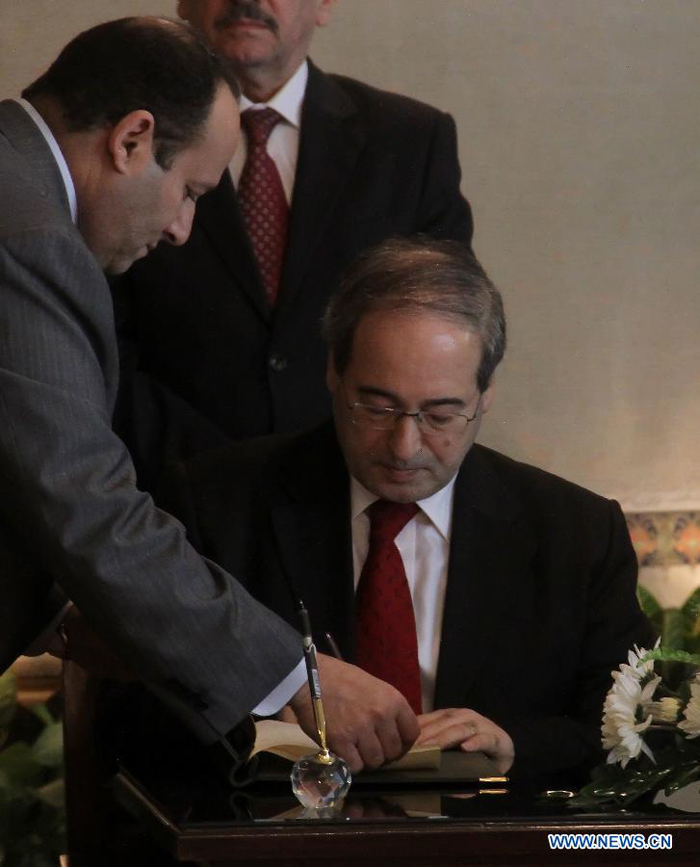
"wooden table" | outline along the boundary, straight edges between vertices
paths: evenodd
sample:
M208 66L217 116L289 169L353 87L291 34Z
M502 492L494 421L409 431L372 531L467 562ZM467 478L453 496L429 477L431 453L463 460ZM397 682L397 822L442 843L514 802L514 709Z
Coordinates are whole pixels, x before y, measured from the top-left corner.
M156 796L134 777L122 772L114 780L114 795L167 855L164 864L185 864L205 867L316 865L379 867L405 865L432 867L436 865L517 865L579 863L602 865L635 864L700 864L700 815L655 808L626 814L575 814L559 802L540 802L529 794L516 793L500 794L453 789L440 792L371 792L349 797L347 810L355 817L336 820L317 820L276 818L294 805L290 794L254 793L235 796L247 801L255 818L240 818L240 804L217 805L200 808L176 797L176 805ZM672 834L671 850L634 849L553 851L549 846L548 833L634 834ZM411 810L413 805L429 808L421 811Z

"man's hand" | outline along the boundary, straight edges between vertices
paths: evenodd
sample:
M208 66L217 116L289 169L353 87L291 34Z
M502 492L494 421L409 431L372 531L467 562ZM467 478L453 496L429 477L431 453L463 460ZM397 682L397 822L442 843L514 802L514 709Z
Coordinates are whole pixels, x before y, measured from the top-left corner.
M447 708L420 715L418 719L421 731L417 740L417 744L437 744L444 750L459 746L465 752L481 751L493 759L500 773L506 773L514 762L514 746L511 738L504 730L487 718L467 708Z
M356 667L322 654L317 654L327 722L328 747L347 762L352 772L359 772L364 766L376 768L403 755L412 745L419 733L418 721L404 697L393 687ZM303 730L316 740L317 736L308 686L304 685L295 695L290 703Z

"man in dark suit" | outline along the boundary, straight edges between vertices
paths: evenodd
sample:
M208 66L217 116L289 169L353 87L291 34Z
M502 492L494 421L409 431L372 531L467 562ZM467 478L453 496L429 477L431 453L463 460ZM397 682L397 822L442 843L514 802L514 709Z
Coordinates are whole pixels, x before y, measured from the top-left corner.
M285 222L274 241L275 268L267 268L272 251L249 232L255 221L255 185L243 195L251 150L245 122L242 144L217 190L200 202L189 242L178 250L162 248L132 270L116 295L123 318L125 369L136 368L204 416L200 430L174 439L174 419L146 408L142 379L125 376L119 418L142 478L151 480L165 451L186 455L214 442L216 427L227 437L237 438L304 429L327 419L331 408L324 382L326 351L317 326L340 272L361 250L390 236L419 233L471 242L472 220L469 206L461 194L455 127L452 117L423 103L371 87L346 77L324 73L306 58L315 26L327 24L334 0L180 0L179 13L204 32L214 48L231 61L242 90L241 108L244 119L268 108L279 114L265 146L278 177L264 185L268 191L275 183ZM157 386L157 407L169 406Z
M473 442L494 395L493 373L505 349L505 324L500 296L469 252L451 242L392 241L366 254L346 275L325 316L330 353L328 383L333 400L334 423L294 436L265 438L197 457L170 479L167 501L185 523L195 546L235 569L255 595L290 620L296 594L308 604L320 647L331 633L344 656L382 675L422 706L420 740L491 753L506 770L514 759L546 771L580 767L599 757L602 705L612 672L635 642L649 641L648 626L635 600L636 561L619 505L536 468L517 462ZM381 538L384 515L409 510L388 549ZM410 590L409 606L398 611L401 580ZM413 651L406 643L405 624L413 621ZM396 550L400 553L404 576L397 581Z
M25 100L0 102L0 186L4 192L0 222L0 536L0 669L5 669L42 629L50 633L69 598L128 667L168 700L206 741L226 733L251 710L273 713L290 698L300 709L304 728L315 732L297 632L255 600L219 567L200 558L187 543L180 523L155 508L150 496L137 488L128 452L109 424L117 386L118 363L110 294L103 272L119 273L161 240L178 245L187 239L197 196L216 185L235 147L238 130L236 102L227 70L187 27L155 19L128 18L95 27L71 41L48 71L24 92ZM391 688L353 668L321 660L336 749L356 767L399 754L417 734L417 724L404 700Z

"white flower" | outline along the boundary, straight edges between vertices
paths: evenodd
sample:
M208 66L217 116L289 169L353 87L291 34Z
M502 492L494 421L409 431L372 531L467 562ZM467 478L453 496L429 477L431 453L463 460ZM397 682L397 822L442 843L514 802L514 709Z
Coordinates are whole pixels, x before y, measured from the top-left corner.
M644 648L640 648L635 644L633 649L628 652L628 664L623 664L619 667L622 673L641 680L653 674L654 660L650 659L643 662L641 660L648 651ZM657 639L653 649L657 649L660 644L660 639Z
M642 676L649 676L650 672L646 670L647 663L639 664L639 656L644 652L636 648L636 662L630 651L630 666L622 665L620 672L613 672L614 683L605 699L602 729L602 737L603 747L610 751L607 758L608 763L620 762L624 769L631 758L637 758L642 751L655 761L653 754L640 735L644 731L651 725L652 719L651 713L642 721L637 722L637 715L644 705L650 702L661 678L653 675L642 689L641 682Z
M651 701L644 704L641 711L643 715L651 714L653 723L670 724L676 722L681 706L681 701L673 697L664 697L657 701Z
M700 686L699 677L697 674L695 681L690 684L691 696L685 709L684 715L684 719L678 723L678 727L686 732L687 739L694 738L700 735Z

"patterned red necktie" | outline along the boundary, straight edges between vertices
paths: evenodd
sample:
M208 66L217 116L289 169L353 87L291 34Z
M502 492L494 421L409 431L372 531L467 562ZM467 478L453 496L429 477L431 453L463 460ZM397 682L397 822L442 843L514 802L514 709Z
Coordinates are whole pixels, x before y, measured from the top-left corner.
M420 675L415 618L411 596L401 556L394 540L403 528L420 509L415 503L404 504L378 500L367 509L371 524L368 555L361 573L356 595L355 633L356 637L356 665L397 688L406 698L416 713L420 713L422 708Z
M241 114L241 122L247 134L247 158L238 184L237 193L241 210L258 263L270 306L274 308L277 298L286 240L289 208L278 170L273 160L268 154L266 145L272 130L282 118L274 109L268 107L261 110L248 109Z

